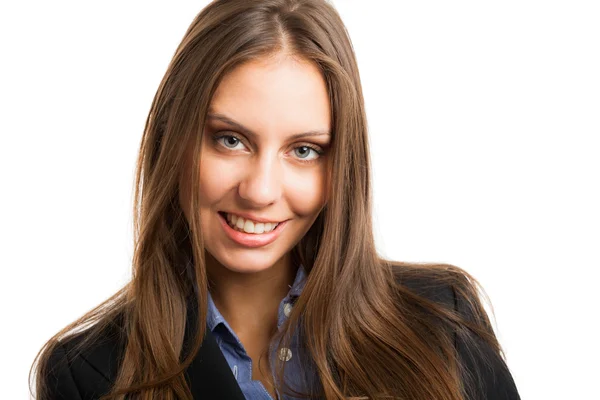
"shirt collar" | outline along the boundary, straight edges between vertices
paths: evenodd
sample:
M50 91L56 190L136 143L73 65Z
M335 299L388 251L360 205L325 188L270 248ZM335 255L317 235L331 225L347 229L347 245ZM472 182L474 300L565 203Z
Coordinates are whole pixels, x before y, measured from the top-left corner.
M289 298L292 299L299 297L306 283L306 276L307 278L306 272L304 266L300 264L296 274L295 280L290 288L288 295Z
M306 279L307 275L303 265L300 264L293 283L290 287L290 291L283 301L293 302L298 297L299 297L306 283ZM221 323L227 324L224 318L217 308L209 291L208 294L207 326L211 332Z

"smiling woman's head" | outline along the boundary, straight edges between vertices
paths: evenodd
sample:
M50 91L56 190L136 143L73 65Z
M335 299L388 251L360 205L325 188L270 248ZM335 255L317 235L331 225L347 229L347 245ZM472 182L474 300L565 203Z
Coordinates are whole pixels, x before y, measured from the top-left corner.
M461 385L453 359L451 335L431 328L432 318L460 321L453 312L416 296L396 279L413 275L438 277L437 283L451 283L467 298L477 298L463 272L450 266L418 267L379 259L375 248L371 219L370 166L366 119L358 69L350 40L338 13L324 0L224 0L212 2L195 18L178 47L155 96L146 123L138 161L135 218L135 247L132 282L102 305L60 332L47 344L38 369L43 376L46 360L60 338L83 325L93 325L83 347L90 344L103 328L122 316L128 342L113 394L140 390L144 398L191 398L183 372L202 343L205 329L209 267L212 259L234 273L256 273L276 265L303 264L308 274L306 285L282 327L280 347L285 346L296 328L301 332L303 344L314 363L320 384L313 394L318 398L339 399L362 395L374 398L385 393L402 394L403 398L456 400L461 398ZM199 317L190 351L183 351L186 314L190 301L198 305ZM274 367L282 382L284 364ZM480 303L474 302L473 310L481 315ZM498 345L489 334L490 344Z
M192 212L199 211L204 241L204 247L221 265L238 272L259 272L278 263L283 269L289 266L288 253L305 235L325 205L329 155L328 151L331 143L331 109L326 84L319 69L315 64L285 53L285 49L273 56L247 62L237 67L223 78L213 95L203 132L200 155L194 162L193 143L189 144L180 191L181 205L187 220L191 220ZM191 168L199 164L199 181L197 186L198 208L190 207Z

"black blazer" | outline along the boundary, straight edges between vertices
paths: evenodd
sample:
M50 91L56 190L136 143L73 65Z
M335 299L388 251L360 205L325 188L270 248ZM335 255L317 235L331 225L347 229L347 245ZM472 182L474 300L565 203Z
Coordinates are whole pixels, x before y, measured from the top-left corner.
M51 355L49 362L51 372L47 378L50 399L89 400L98 398L109 391L118 373L118 362L121 358L124 348L123 337L116 323L114 328L108 329L96 345L80 354L73 355L68 352L79 338L69 339L58 347ZM215 399L244 400L245 398L228 364L211 332L207 330L201 347L194 360L186 371L186 377L194 399ZM481 341L479 346L485 356L492 361L489 364L470 349L462 339L457 336L455 342L459 356L464 360L469 372L477 372L483 377L471 399L494 400L520 400L514 381L506 365L499 356ZM402 282L411 289L420 294L439 302L445 302L461 312L465 309L451 287L436 288L423 282ZM194 326L197 314L194 307L189 307L188 318L188 326ZM185 344L189 337L191 331L186 331Z

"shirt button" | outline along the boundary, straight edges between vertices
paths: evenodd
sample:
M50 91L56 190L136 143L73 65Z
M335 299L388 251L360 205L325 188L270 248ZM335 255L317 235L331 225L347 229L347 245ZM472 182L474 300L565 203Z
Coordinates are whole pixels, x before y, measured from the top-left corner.
M290 349L288 348L281 348L280 350L279 357L281 361L289 361L292 357L292 353Z
M289 317L290 313L291 315L292 308L292 304L290 303L286 303L284 306L284 313L286 317Z

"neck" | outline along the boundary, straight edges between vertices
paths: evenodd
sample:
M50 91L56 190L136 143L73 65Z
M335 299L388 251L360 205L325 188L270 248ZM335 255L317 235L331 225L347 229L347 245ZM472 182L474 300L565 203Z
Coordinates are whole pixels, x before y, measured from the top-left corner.
M277 328L277 317L279 304L289 291L295 277L298 266L292 265L289 252L269 268L258 272L250 273L241 273L228 269L218 262L210 253L206 252L206 266L209 279L211 283L210 293L217 308L238 336L269 336L272 331Z

